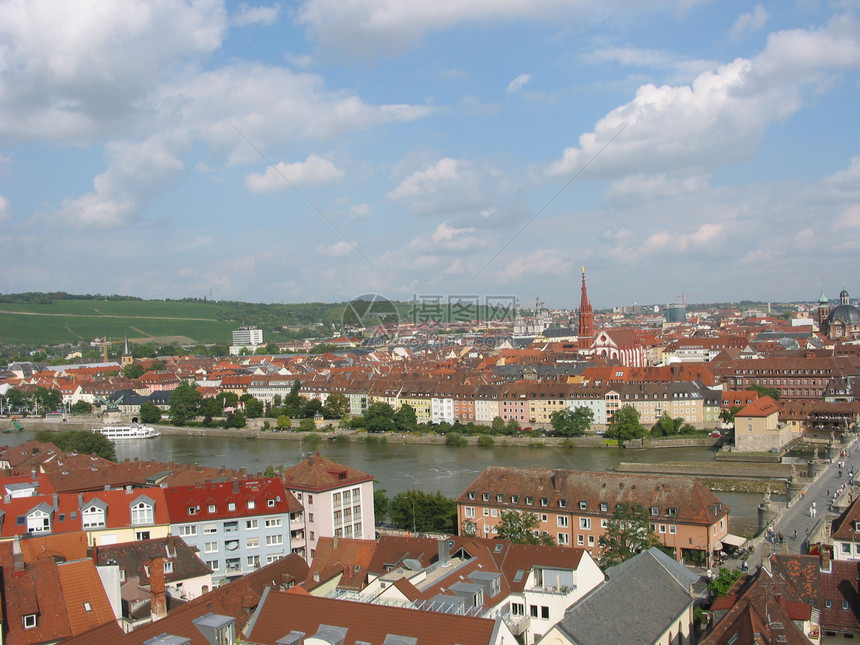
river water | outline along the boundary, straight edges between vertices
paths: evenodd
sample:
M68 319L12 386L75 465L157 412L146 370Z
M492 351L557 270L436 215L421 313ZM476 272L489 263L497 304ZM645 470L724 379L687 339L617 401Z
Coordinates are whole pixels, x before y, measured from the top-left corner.
M153 439L116 441L116 449L118 460L133 459L197 463L212 467L244 468L251 474L263 471L267 465L289 467L299 462L303 452L318 451L326 458L373 475L388 495L415 489L458 497L487 466L494 465L592 471L607 471L622 461L644 463L713 461L717 449L700 447L669 448L646 450L607 448L537 448L496 446L490 447L467 446L455 448L442 445L406 444L391 440L387 443L345 443L323 442L310 445L293 440L250 440L245 438L177 435L162 435ZM732 510L731 517L748 521L756 518L756 507L762 498L759 494L737 493L716 493ZM32 437L31 432L4 435L3 442L18 443Z

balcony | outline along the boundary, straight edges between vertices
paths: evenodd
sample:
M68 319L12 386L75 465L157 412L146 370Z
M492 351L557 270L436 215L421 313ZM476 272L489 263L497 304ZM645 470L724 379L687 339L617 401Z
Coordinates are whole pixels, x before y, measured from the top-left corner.
M576 585L558 587L553 585L549 585L545 586L536 586L523 590L527 593L544 594L559 596L565 596L574 593L576 590Z
M508 612L503 615L503 620L514 636L519 636L530 628L530 617L527 615L514 615Z

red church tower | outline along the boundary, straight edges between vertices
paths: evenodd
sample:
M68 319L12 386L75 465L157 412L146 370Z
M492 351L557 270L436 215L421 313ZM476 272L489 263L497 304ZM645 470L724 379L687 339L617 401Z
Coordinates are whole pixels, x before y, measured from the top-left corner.
M580 349L586 349L590 348L594 340L594 319L592 307L588 299L586 283L585 268L583 265L582 270L581 301L579 310L578 321L578 341Z

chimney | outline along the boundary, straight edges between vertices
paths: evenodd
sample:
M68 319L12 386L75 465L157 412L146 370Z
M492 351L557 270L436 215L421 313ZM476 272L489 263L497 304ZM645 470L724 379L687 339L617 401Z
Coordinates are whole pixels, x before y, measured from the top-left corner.
M19 575L23 575L25 564L20 542L20 538L16 535L13 539L13 546L12 550L13 556L13 568L15 573Z
M333 539L333 548L336 549L339 547L339 538L338 536L334 536Z
M447 562L450 558L450 542L446 539L439 539L437 543L438 547L438 561L441 563Z
M820 571L822 572L831 573L831 555L830 548L824 545L820 545Z
M37 471L35 467L31 469L31 477L32 479L36 479L37 475Z
M150 573L150 599L151 617L152 623L167 616L167 601L165 585L164 564L164 559L160 557L156 557L149 561Z
M52 500L54 509L58 509L58 495L59 494L55 493L52 496Z
M79 493L78 498L78 505L82 510L84 503L84 497L82 493Z
M232 482L232 491L235 495L239 493L239 481L235 478Z
M131 494L132 492L132 487L131 485L127 485L126 484L125 489L126 494Z

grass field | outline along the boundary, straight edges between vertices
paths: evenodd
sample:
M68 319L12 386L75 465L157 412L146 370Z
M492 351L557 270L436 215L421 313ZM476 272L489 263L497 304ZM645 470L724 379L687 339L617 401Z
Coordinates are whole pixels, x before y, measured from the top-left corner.
M126 336L137 341L178 337L184 337L195 343L212 343L229 344L237 323L217 319L218 304L153 301L57 300L48 305L28 305L0 304L0 344L55 344L85 341L106 337L118 342Z

